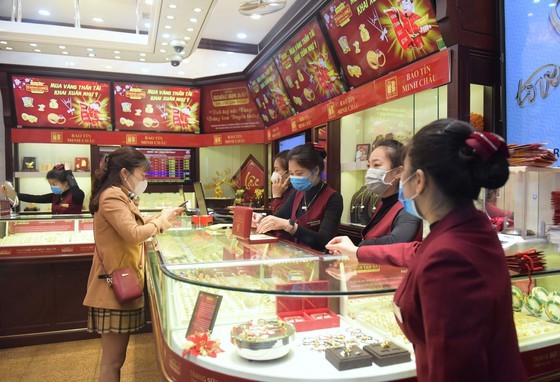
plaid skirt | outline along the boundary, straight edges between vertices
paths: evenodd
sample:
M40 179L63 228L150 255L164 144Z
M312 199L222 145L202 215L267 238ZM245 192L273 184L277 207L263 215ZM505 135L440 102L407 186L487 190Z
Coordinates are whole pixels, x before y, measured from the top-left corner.
M90 307L88 309L88 321L87 328L88 332L97 332L98 334L115 333L119 334L128 333L133 333L139 331L145 324L145 315L144 308L133 310L116 310Z

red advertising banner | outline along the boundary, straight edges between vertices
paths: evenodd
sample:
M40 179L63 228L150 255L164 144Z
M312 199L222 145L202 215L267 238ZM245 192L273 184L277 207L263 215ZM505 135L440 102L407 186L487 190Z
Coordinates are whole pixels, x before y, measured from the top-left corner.
M355 87L363 84L388 72L439 50L445 48L430 0L380 0L372 1L334 0L321 12L328 29L335 50L350 86Z
M153 147L200 147L264 143L264 130L258 130L229 133L211 134L186 134L164 133L132 132L80 131L33 129L11 129L11 143L44 143L63 144L122 145Z
M449 83L451 79L450 66L450 52L445 50L408 65L396 71L350 91L276 124L266 130L266 140L269 142L329 121L397 99Z
M280 76L272 60L251 74L249 81L249 89L257 105L261 117L265 125L269 126L279 121L292 116L295 112Z
M12 80L14 99L18 125L24 127L74 128L87 129L110 129L111 121L109 82L105 82L22 76L13 76Z
M273 57L283 79L294 106L298 112L325 101L344 92L344 85L338 73L332 57L318 23L314 20L303 28L285 44L283 48Z
M244 131L264 128L263 122L259 114L259 112L244 81L203 86L202 91L202 109L204 133L212 133L238 131Z
M115 128L119 130L126 130L160 132L173 132L200 133L199 118L200 110L200 90L196 88L125 83L114 83Z

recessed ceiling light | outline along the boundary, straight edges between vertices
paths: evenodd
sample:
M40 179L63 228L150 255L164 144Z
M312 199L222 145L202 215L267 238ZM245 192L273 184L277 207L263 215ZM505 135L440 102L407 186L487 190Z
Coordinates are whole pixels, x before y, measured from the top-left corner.
M552 7L556 6L556 3L555 2L552 2L548 4L550 6L548 7Z
M6 41L0 41L0 45L1 44L5 45L9 43Z
M169 38L171 36L167 33L165 33L161 35L163 36L161 37L165 38Z
M247 34L243 33L239 33L235 36L239 39L243 39L247 38Z
M37 12L41 15L46 16L50 16L51 13L47 10L40 10Z
M196 23L198 20L195 18L190 18L189 21L193 23Z
M5 47L5 50L13 50L13 48L11 47Z
M61 53L65 55L69 54L68 53L67 51L62 51Z
M177 5L175 4L169 4L169 6L168 7L172 9L176 9L177 7Z
M228 51L227 54L232 55L234 54L234 52Z
M533 13L528 13L529 18L530 17L534 15Z
M184 39L185 40L187 41L191 39L191 37L187 36L185 36Z
M120 51L116 50L113 52L116 54L120 54Z
M139 55L143 57L147 56L146 55L146 53L140 53Z
M187 31L189 32L193 32L194 30L194 29L189 27L188 29L187 27Z
M166 53L166 50L164 49L160 49L159 52L162 53Z
M105 68L108 69L112 69L112 66L110 65L105 65Z
M65 49L66 47L62 45L57 46L61 49Z
M150 22L146 22L145 24L144 22L144 27L146 28L150 28L151 25Z
M166 42L162 42L161 44L162 46L166 46L169 44Z
M173 20L175 17L173 15L169 15L165 17L169 20Z
M41 50L39 49L34 49L34 52L41 52Z
M534 3L538 3L541 1L539 0L533 0Z
M28 44L32 47L37 47L38 45L39 44L33 43Z
M88 56L91 57L95 57L95 54L93 53L89 53Z
M164 28L167 29L172 29L172 26L170 25L165 25Z
M118 60L122 58L119 56L114 56L114 58Z
M104 19L100 17L93 17L92 20L97 23L101 23L104 22Z
M272 2L268 4L273 7L279 6L279 4L275 2Z
M255 20L257 20L261 18L262 16L258 14L252 14L250 17Z
M144 62L147 60L144 58L140 58L139 61Z
M198 7L196 8L194 8L193 11L197 13L198 13L202 12L202 9Z
M86 50L89 52L93 52L95 50L92 48L87 48Z

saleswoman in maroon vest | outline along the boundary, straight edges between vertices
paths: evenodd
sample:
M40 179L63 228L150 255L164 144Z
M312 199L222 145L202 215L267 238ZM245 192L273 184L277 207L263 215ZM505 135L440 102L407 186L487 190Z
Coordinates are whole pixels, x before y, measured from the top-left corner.
M41 195L36 195L19 193L17 194L20 201L35 203L52 203L52 214L78 214L82 212L83 202L85 197L84 193L79 187L71 171L65 169L63 164L58 164L51 170L47 174L46 178L50 185L52 193ZM3 194L6 191L2 189Z
M378 143L369 158L365 181L368 190L382 197L380 202L376 206L371 219L362 231L362 241L358 246L400 243L422 240L421 220L405 211L401 202L398 201L398 187L403 168L404 150L403 144L395 140L389 139Z
M327 242L334 236L339 225L343 207L342 196L321 180L321 175L324 169L324 159L327 153L322 146L316 144L309 143L294 147L287 155L291 184L296 191L290 195L284 204L272 215L264 217L258 223L257 232L262 233L273 231L278 231L279 235L290 240L310 247L317 250L323 251Z

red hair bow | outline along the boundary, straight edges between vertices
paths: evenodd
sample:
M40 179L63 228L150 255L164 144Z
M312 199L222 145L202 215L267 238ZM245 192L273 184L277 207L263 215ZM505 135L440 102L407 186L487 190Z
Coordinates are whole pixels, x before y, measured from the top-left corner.
M311 146L315 151L321 153L325 152L325 149L321 144L313 142L307 142L306 144Z
M467 140L466 138L466 144L475 151L480 158L484 161L486 161L492 157L496 152L501 152L506 158L509 157L509 152L505 140L501 137L495 134L486 132L473 132Z

